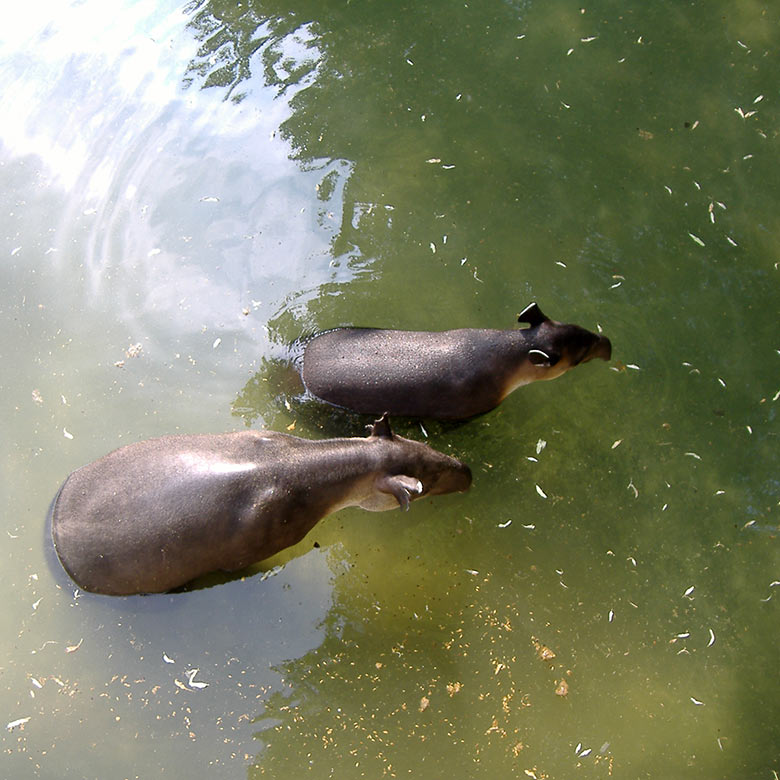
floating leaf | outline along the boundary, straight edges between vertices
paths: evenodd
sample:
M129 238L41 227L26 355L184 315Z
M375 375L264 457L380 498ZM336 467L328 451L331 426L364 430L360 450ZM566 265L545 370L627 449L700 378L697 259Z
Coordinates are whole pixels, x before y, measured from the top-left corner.
M83 642L83 637L82 637L77 644L73 645L67 646L65 652L68 653L72 653L78 650L81 646Z

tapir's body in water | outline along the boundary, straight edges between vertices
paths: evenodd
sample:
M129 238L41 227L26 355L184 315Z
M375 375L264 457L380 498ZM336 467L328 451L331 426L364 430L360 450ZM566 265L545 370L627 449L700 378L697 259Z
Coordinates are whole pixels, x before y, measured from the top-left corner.
M248 431L215 435L172 436L135 443L117 450L69 475L54 502L51 515L53 545L67 573L85 590L113 595L164 592L212 571L236 571L298 542L326 515L353 504L375 512L409 505L417 497L468 490L472 475L465 464L418 442L393 435L385 417L375 423L368 437L312 441L270 431Z
M433 332L356 328L339 328L316 335L306 344L303 356L302 380L308 391L320 400L361 413L381 413L386 410L395 415L456 420L469 418L494 408L517 387L536 381L554 379L579 364L595 358L611 359L611 345L609 339L578 326L549 320L533 302L517 318L528 328L508 330L468 329Z

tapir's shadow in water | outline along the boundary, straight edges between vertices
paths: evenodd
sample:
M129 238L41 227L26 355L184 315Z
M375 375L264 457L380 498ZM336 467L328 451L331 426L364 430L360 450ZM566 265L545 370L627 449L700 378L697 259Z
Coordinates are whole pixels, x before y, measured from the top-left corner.
M344 408L334 406L315 397L306 390L300 377L299 360L294 356L287 358L261 358L259 370L251 377L232 403L232 414L243 419L248 428L259 422L261 427L302 436L317 438L362 437L366 435L366 426L371 424L377 416L356 413ZM427 419L423 420L393 416L391 420L393 432L404 437L419 440L429 437L434 440L445 438L446 434L482 416L452 421Z

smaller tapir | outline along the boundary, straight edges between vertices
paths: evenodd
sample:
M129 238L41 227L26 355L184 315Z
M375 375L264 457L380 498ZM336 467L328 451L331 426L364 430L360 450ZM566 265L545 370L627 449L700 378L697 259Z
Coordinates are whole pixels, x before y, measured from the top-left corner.
M536 303L530 303L517 318L530 327L510 330L470 329L429 332L344 327L316 334L304 347L301 376L306 389L314 396L331 404L362 413L380 413L385 410L394 415L455 420L464 419L492 410L517 387L536 381L554 379L577 365L595 358L611 359L610 339L573 324L565 324L548 319Z
M420 496L465 491L471 486L471 472L465 464L422 443L392 434L386 415L374 423L367 438L346 438L312 441L272 431L247 431L224 434L169 436L127 445L71 473L51 505L52 542L62 565L73 580L85 590L112 595L165 592L212 571L236 571L299 542L324 516L349 505L375 511L404 507Z

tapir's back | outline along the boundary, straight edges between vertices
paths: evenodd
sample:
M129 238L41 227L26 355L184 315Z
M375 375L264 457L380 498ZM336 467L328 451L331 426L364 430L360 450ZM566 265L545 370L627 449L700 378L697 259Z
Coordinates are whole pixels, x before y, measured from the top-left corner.
M464 329L436 332L354 328L340 328L319 334L307 344L304 353L302 377L308 391L327 402L363 413L388 413L398 415L458 419L468 417L491 408L502 399L498 386L503 369L498 358L509 346L506 332L495 330Z
M137 591L166 590L165 574L182 566L181 556L189 556L194 564L199 557L219 554L218 540L231 539L237 508L243 505L250 493L259 491L265 481L272 490L271 474L264 474L263 464L278 460L274 453L298 440L278 433L250 431L212 436L172 436L144 441L121 448L72 473L61 488L52 510L52 537L57 554L70 576L86 589L102 592L132 592L136 582L144 584ZM266 457L258 457L260 449L266 451ZM221 567L216 559L212 568Z

